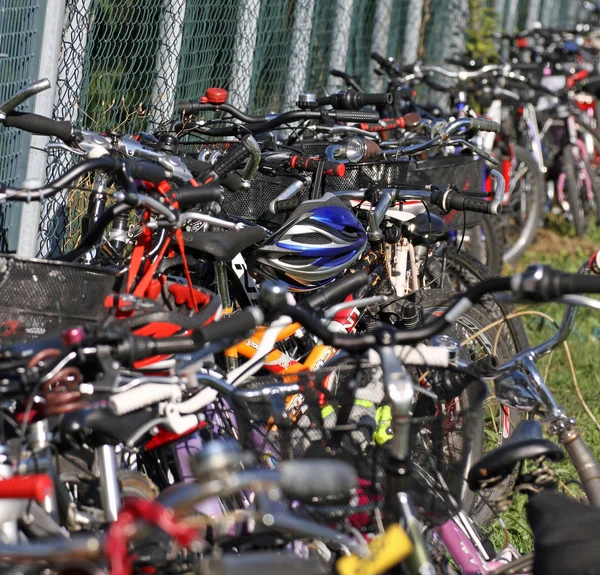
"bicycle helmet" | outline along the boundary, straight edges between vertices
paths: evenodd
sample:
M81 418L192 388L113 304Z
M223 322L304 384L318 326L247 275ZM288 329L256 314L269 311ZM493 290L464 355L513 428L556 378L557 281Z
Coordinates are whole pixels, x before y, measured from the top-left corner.
M265 277L282 281L294 291L307 291L316 289L330 282L351 265L360 255L367 244L366 232L350 210L337 198L328 196L318 200L304 202L290 217L288 221L257 250L251 260L252 268Z

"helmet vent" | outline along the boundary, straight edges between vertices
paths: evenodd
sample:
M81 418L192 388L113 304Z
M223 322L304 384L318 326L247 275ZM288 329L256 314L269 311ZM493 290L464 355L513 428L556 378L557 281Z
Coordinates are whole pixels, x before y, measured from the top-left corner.
M302 243L314 245L321 245L328 244L332 241L322 234L315 232L311 233L301 234L294 236L294 241L297 243Z
M314 257L310 257L290 255L287 255L280 258L281 262L292 265L308 265L312 264L320 258Z

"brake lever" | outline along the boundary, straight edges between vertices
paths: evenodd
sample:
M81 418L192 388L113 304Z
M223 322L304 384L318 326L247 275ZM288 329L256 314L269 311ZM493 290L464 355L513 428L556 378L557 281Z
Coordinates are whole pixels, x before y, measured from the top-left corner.
M62 142L52 142L45 145L44 149L48 151L57 149L58 150L66 151L79 156L86 156L85 152L76 149Z
M460 145L467 148L471 150L484 159L497 167L499 165L499 161L484 150L476 146L470 142L462 138L458 138L445 142L445 145L451 146L452 145Z

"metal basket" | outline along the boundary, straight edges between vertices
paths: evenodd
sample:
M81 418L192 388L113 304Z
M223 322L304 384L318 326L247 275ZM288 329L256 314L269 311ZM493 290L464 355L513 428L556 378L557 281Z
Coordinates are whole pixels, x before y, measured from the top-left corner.
M477 156L462 154L461 155L441 156L430 158L412 163L407 179L407 185L419 189L432 184L443 189L450 184L462 191L480 192L485 189L485 161ZM471 228L481 224L482 215L471 212L452 212L444 217L445 224L447 230L461 230L465 228ZM439 209L434 206L430 206L430 211L439 215Z
M407 160L390 162L370 162L355 164L346 163L346 171L344 176L340 178L338 177L326 176L324 179L324 191L340 191L379 187L400 187L406 185L411 163Z
M22 258L10 255L0 255L0 345L12 344L48 336L49 334L82 324L96 323L104 310L104 301L115 283L115 273L110 270L68 263Z
M275 466L279 460L318 457L329 457L348 461L357 469L360 480L360 488L349 501L325 502L305 507L308 513L330 520L349 518L357 528L367 530L372 527L376 508L383 512L384 499L380 486L385 483L385 464L388 459L392 435L386 419L389 409L384 400L383 385L379 368L362 366L349 370L347 365L345 371L295 374L304 384L305 393L295 400L295 408L292 413L284 407L291 399L273 395L246 403L236 417L243 446L253 450L266 465ZM466 487L466 468L477 426L482 424L481 408L485 393L485 383L460 373L464 383L462 395L444 401L433 399L430 394L416 394L411 425L412 464L411 491L415 502L425 518L434 524L443 521L457 512ZM430 368L414 375L416 379L425 377L431 383L457 374ZM259 378L245 385L252 388L272 386L276 378ZM325 378L336 377L335 394L330 379L324 385Z

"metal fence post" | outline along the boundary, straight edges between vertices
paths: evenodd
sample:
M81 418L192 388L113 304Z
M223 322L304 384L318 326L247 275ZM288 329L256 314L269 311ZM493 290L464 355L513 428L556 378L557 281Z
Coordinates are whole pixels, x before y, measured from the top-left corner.
M532 28L535 23L539 21L540 15L541 4L541 0L529 0L527 17L526 24L526 28L528 29Z
M329 70L338 70L345 71L349 46L354 0L337 0L335 18L335 22L332 34L332 44L329 61ZM341 79L328 75L327 86L327 91L331 94L340 90L343 83Z
M159 38L160 44L156 59L155 70L155 78L151 96L150 122L152 126L157 126L170 119L174 112L176 88L183 34L183 26L186 8L186 0L162 0L162 11L159 28Z
M371 52L376 52L386 57L388 56L388 43L392 11L392 0L377 0L375 15L375 19L371 44ZM376 64L371 58L369 64L370 91L375 92L381 92L383 88L384 78L375 74Z
M54 110L54 118L78 122L78 107L81 94L86 50L88 41L88 30L91 10L94 0L69 0L66 7L60 59L58 66L58 72Z
M408 15L405 26L405 36L403 50L403 56L402 60L405 65L413 63L417 61L423 15L424 0L410 0L407 12Z
M507 3L505 7L506 14L505 19L505 29L508 34L512 34L514 31L516 26L518 11L519 4L519 0L507 0Z
M246 112L249 103L254 55L256 45L258 26L261 4L261 0L240 0L238 12L238 21L229 89L230 93L229 103Z
M285 87L284 96L283 109L287 111L294 108L300 92L304 90L306 80L310 54L310 43L313 20L313 16L315 0L296 0L294 11L294 20L291 41L291 49L288 62L287 79Z
M47 0L41 44L38 73L49 78L52 84L52 88L37 95L33 112L48 117L52 116L56 90L56 82L58 75L58 65L65 10L65 0ZM37 255L38 249L38 231L40 220L41 202L32 202L23 205L20 220L17 253L22 256L33 257ZM45 181L46 161L46 154L43 150L49 138L45 136L35 136L31 137L26 176L26 181L41 182Z

